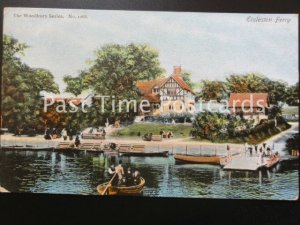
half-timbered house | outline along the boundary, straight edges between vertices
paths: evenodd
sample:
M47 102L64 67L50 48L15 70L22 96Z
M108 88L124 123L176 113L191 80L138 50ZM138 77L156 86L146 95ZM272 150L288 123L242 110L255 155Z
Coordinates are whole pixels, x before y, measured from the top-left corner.
M175 66L173 73L169 77L150 81L142 81L137 83L137 86L144 100L148 100L151 105L147 108L144 107L144 112L140 112L140 114L149 115L157 115L173 113L178 113L189 112L193 111L194 101L194 95L193 91L189 85L183 80L181 66Z

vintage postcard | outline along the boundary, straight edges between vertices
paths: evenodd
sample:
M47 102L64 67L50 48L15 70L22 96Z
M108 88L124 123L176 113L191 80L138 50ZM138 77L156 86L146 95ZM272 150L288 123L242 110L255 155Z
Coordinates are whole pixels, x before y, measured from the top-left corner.
M3 33L1 111L0 192L42 193L88 195L125 195L159 197L283 200L297 200L299 191L299 125L298 14L266 14L175 12L22 8L4 8Z

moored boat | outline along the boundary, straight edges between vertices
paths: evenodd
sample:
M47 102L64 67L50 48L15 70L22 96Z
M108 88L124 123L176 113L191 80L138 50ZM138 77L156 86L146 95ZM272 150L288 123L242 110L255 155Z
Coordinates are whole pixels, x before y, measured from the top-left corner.
M97 186L97 192L101 195L137 195L141 194L142 191L145 184L145 182L144 178L141 177L140 179L140 183L136 185L130 186L112 186L112 185L108 186L107 190L105 191L105 189L107 185L109 185L109 182L104 183ZM106 192L104 194L103 191L104 191Z
M175 156L174 154L175 161L181 163L190 163L203 164L207 164L220 165L220 160L222 156L209 156L211 155L206 156L200 155L201 156L195 155L184 155L176 154Z
M119 155L124 156L130 156L147 157L167 157L169 153L168 151L154 152L147 152L131 151L119 151Z
M264 167L269 168L273 167L274 166L278 163L279 163L280 159L280 156L278 155L272 155L271 157L266 160L266 165L265 163Z
M14 146L1 146L0 149L6 151L14 150L17 151L52 151L53 149L53 147L38 147L26 145L27 146L16 145Z

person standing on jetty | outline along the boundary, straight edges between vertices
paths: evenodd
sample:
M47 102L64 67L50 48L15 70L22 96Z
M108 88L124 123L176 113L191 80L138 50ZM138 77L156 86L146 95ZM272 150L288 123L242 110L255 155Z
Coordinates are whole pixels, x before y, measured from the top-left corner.
M74 143L76 147L80 147L78 146L82 143L80 143L79 135L77 135L75 139L75 143Z
M65 128L64 127L61 133L61 134L63 138L63 140L67 140L67 132Z
M255 151L256 156L258 153L258 146L257 143L254 147Z
M231 156L232 158L231 154L230 147L231 146L227 145L227 156L228 160L231 160Z

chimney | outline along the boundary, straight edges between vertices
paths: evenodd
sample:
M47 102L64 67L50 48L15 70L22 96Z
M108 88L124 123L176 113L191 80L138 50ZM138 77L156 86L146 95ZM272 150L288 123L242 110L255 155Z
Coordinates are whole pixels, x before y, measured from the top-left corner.
M173 75L176 76L181 76L181 66L174 66L174 68Z

